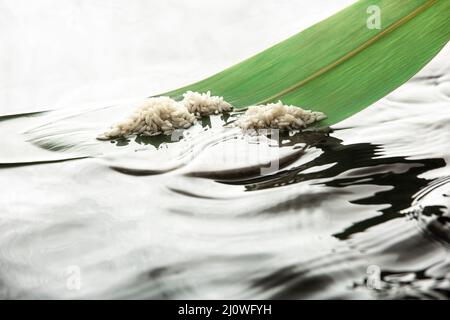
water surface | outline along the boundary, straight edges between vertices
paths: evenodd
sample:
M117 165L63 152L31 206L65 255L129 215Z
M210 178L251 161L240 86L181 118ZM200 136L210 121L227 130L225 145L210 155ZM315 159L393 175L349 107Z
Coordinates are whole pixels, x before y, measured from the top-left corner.
M447 47L423 72L386 98L328 131L283 134L277 139L271 136L243 136L238 129L224 126L235 118L236 114L205 118L174 142L168 137L136 137L110 142L95 141L96 132L130 111L134 103L6 117L0 118L1 143L0 252L0 297L5 298L143 298L332 299L447 299L450 295L450 212L450 67ZM280 156L279 169L268 171L267 163Z

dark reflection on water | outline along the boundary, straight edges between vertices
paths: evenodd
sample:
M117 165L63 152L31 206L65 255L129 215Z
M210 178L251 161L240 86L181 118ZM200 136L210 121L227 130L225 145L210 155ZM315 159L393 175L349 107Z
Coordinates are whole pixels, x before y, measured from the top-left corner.
M333 235L339 239L344 240L356 233L362 232L371 227L402 216L401 211L409 207L415 194L434 180L420 179L420 174L436 169L445 167L446 163L444 159L435 158L429 159L409 160L404 157L393 157L383 156L383 146L369 143L363 143L348 145L344 145L341 140L328 135L326 136L319 133L305 133L292 136L284 135L279 139L285 141L282 145L293 145L306 142L324 152L320 156L311 161L294 168L278 172L272 175L247 180L229 181L221 180L221 182L236 185L245 185L246 191L253 191L278 188L307 181L322 180L314 183L336 188L341 188L356 185L366 185L389 186L393 187L386 191L380 191L367 198L352 200L352 204L371 205L387 204L390 206L380 210L382 215L355 223L341 232ZM302 173L307 169L331 164L331 167L314 173ZM357 171L356 177L340 178L334 178L350 170ZM431 213L431 208L427 208L427 213ZM401 168L399 173L395 168ZM377 170L384 167L384 170Z
M283 134L280 138L281 146L296 146L306 143L309 148L313 147L323 151L318 157L301 165L256 178L236 180L236 174L222 176L218 183L231 186L244 186L247 195L267 190L282 192L286 187L305 184L330 187L332 191L304 194L300 193L294 198L258 211L257 217L265 213L280 215L288 209L304 210L318 208L330 199L330 195L341 195L348 198L348 203L364 206L374 205L381 208L375 217L355 221L332 236L343 244L316 258L302 260L302 252L287 250L285 254L298 262L284 264L275 263L262 272L255 265L263 263L272 256L239 255L223 256L219 254L210 256L206 259L195 259L151 270L140 282L138 293L132 293L131 298L137 294L147 298L169 298L201 294L194 287L209 287L201 280L190 281L203 272L205 278L219 288L239 283L249 292L238 297L260 297L274 299L338 298L419 299L445 299L450 297L449 266L445 258L438 262L430 259L427 267L418 269L408 262L426 255L436 250L436 243L450 243L450 220L448 216L448 207L443 205L429 205L412 208L418 193L430 194L438 187L446 186L446 179L422 179L421 174L447 166L443 158L411 159L404 157L387 155L383 145L369 143L345 144L339 139L323 132L306 132L293 135ZM351 199L342 188L366 185L388 187L367 197ZM373 281L365 275L370 260L375 261L375 266L379 271L376 288L371 288ZM397 255L395 267L383 266L383 256ZM206 270L219 264L225 273L209 275ZM177 191L188 198L200 198L194 193ZM313 173L304 173L306 169L326 167ZM365 244L368 240L358 239L359 234L378 244ZM299 153L295 155L299 160L305 153ZM410 236L404 238L401 234L409 232ZM410 220L415 222L414 226L409 225ZM442 269L436 273L436 266ZM215 198L205 198L213 202ZM395 225L393 230L388 224Z

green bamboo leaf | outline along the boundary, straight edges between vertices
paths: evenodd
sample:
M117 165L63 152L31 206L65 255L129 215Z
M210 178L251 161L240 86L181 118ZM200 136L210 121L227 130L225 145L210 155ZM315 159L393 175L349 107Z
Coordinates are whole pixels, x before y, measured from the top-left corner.
M386 95L411 78L435 56L450 39L450 0L361 0L346 9L290 38L238 64L200 82L163 94L178 99L188 90L203 92L210 90L214 95L223 96L238 109L252 105L281 100L285 103L297 105L326 113L328 118L319 125L332 125L360 111ZM374 5L380 7L381 19L381 29L370 29L367 24L369 16L367 8Z

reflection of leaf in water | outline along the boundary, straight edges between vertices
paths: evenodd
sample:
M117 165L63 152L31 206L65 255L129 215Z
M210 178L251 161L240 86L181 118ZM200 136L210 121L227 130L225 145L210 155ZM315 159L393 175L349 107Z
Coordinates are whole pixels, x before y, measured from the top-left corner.
M320 184L330 187L339 188L361 185L392 186L389 190L376 193L367 198L351 201L355 204L368 205L390 204L389 208L381 209L381 215L357 222L343 231L333 236L342 239L347 239L352 235L389 220L403 216L402 211L410 206L416 193L433 181L420 177L423 173L446 166L445 160L440 158L411 160L406 157L376 157L383 153L383 146L367 143L344 145L340 139L329 136L306 133L283 138L288 146L307 141L315 147L324 151L321 155L309 162L288 170L282 170L274 174L250 179L232 180L220 180L221 183L233 185L244 185L249 192L267 189L274 189L284 186L306 182ZM338 177L343 173L359 169L368 169L353 177ZM303 173L306 169L325 166L326 169L310 173ZM405 167L399 172L394 171L398 167Z
M114 142L116 146L121 147L128 146L130 142L130 140L126 138L122 138L118 139L111 142Z
M209 116L205 116L207 117L202 117L200 121L201 121L201 124L203 128L210 127L208 128L212 128L211 119Z
M223 112L225 113L221 114L221 119L224 123L228 123L227 122L230 117L230 113L228 112Z
M170 135L160 135L156 136L136 136L135 140L134 140L137 144L142 145L151 145L158 149L163 143L171 143L173 142Z

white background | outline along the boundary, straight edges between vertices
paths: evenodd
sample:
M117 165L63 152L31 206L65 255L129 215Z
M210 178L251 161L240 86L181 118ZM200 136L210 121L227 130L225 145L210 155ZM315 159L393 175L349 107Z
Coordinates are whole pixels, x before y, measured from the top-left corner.
M131 98L143 98L201 79L238 62L300 31L310 25L323 19L350 4L352 0L146 0L0 0L0 114L52 108L72 107L83 104L117 102Z

